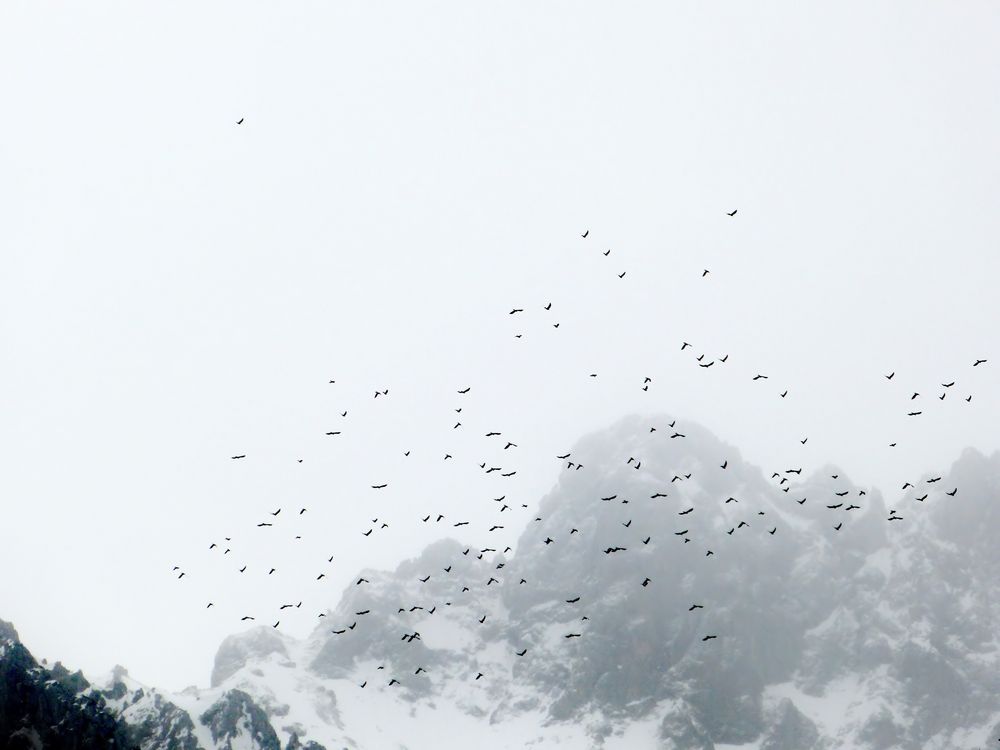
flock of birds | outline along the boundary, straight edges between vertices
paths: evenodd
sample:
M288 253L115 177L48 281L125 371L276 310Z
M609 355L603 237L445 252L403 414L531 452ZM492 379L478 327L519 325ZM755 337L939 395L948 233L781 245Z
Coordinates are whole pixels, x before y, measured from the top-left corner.
M940 383L941 393L926 397L918 391L904 394L908 417L919 418L928 407L925 402L943 401L954 391L956 380ZM856 498L849 497L850 490L833 491L833 497L821 501L827 511L847 513L862 510L860 503L866 492L860 489ZM712 357L705 352L699 352L691 342L680 341L680 352L689 352L698 368L726 367L729 358L728 354ZM487 534L505 530L507 514L528 509L528 504L515 504L503 495L493 499L498 505L496 522L487 527ZM802 467L772 472L771 479L781 492L790 493L793 476L802 475ZM509 439L499 431L491 430L484 437L497 443L501 455L514 455L519 448L519 443ZM932 477L921 484L918 497L916 485L908 481L901 486L903 490L914 489L914 501L925 502L942 477ZM281 514L302 516L308 512L308 507L287 510L276 508L267 518L256 523L256 528L264 530L277 524ZM506 479L515 475L518 469L482 461L477 467L485 475L495 474ZM447 522L454 528L468 526L471 521L448 519L438 512L415 516L422 524ZM356 610L353 621L332 629L331 634L339 637L352 633L371 609ZM211 541L209 548L224 558L233 553L232 537L224 537L221 542ZM584 469L584 465L567 451L554 457L565 464L564 470L576 472ZM371 518L371 526L358 532L365 537L370 537L378 531L389 528L388 519ZM661 431L667 440L682 440L687 437L674 420ZM276 629L281 625L280 612L301 609L303 601L280 604L277 619L269 625ZM432 616L439 606L435 604L429 607L415 605L399 606L400 613L417 611ZM476 551L469 547L461 554L483 560L484 555L499 552L498 548L484 547ZM429 572L417 579L425 585L433 576L454 576L453 562L438 573ZM372 388L372 400L389 399L389 387ZM420 631L401 633L400 641L410 643L421 640ZM733 536L749 526L749 521L741 520L724 533ZM453 410L457 416L452 431L459 431L463 426L462 419L463 407L459 406ZM640 457L630 456L625 464L638 472L643 463ZM684 544L693 541L687 528L673 532ZM608 546L602 550L606 556L626 552L627 548L620 546ZM384 480L370 483L371 492L381 492L389 486ZM514 307L506 315L518 321L525 312L524 308ZM566 640L583 638L582 628L563 634ZM702 633L699 640L704 643L719 639L719 633ZM896 522L905 520L895 509L890 509L887 522ZM753 382L766 383L771 379L768 374L757 372L752 378ZM468 585L460 585L456 578L455 591L457 596L471 591ZM670 484L691 479L691 473L673 475ZM646 375L637 386L647 392L653 379ZM764 531L773 537L778 531L778 524L765 524ZM645 576L636 584L646 590L653 582L653 578ZM829 525L839 533L844 528L844 516ZM473 387L467 386L456 390L457 397L468 397ZM687 612L695 613L705 609L702 603L691 603ZM728 457L720 456L719 471L726 471L729 466ZM502 582L491 575L486 582L477 585L488 587ZM958 487L941 490L944 495L954 497L959 491ZM643 545L649 545L653 537L647 533L638 537ZM790 395L786 387L772 393L783 399ZM247 454L239 453L229 456L232 461L247 460ZM695 506L677 512L680 518L695 512ZM576 596L564 600L567 605L577 605L582 597ZM473 682L486 677L481 671L468 675ZM987 359L976 359L970 367L977 368L987 364ZM178 566L173 567L178 579L184 578L187 573ZM401 684L399 677L393 676L387 681L388 687ZM363 586L371 582L362 576L355 581L354 586ZM719 500L725 505L740 502L732 496ZM277 572L274 567L264 566L263 575L269 576ZM331 437L341 436L343 430L329 430L324 434ZM513 652L518 657L524 657L528 652L527 646ZM552 302L539 306L543 312L552 313ZM240 622L253 622L257 617L248 614L241 617ZM663 490L651 494L651 499L668 497ZM810 501L809 496L793 499L800 506ZM600 498L604 502L613 502L619 497L614 494ZM882 374L885 380L893 383L897 373ZM414 677L427 673L426 667L417 666ZM546 546L556 543L549 535L540 542ZM248 572L248 564L236 568L241 575ZM314 579L321 582L327 575L320 570ZM972 402L972 393L959 396L967 402ZM626 278L626 270L614 273L620 279ZM705 557L715 556L713 549L705 549ZM804 435L798 442L804 446L810 438ZM521 338L524 331L514 330L513 337ZM590 234L588 229L580 235L585 242ZM736 216L737 210L725 213L730 219ZM445 452L443 461L453 460L453 456ZM486 623L487 613L477 620L482 624ZM599 251L606 257L610 257L612 250ZM705 268L700 277L705 278L711 272ZM500 571L506 564L500 561L495 568ZM363 689L369 683L367 678L359 685ZM520 578L518 585L529 584L524 578ZM501 553L511 552L511 546L506 546ZM570 535L579 533L579 529L571 528ZM599 373L590 372L588 376L595 379ZM342 418L348 418L346 410L339 413ZM650 426L650 433L657 432L658 427ZM631 519L621 525L631 528ZM559 328L560 322L551 322L552 327ZM215 602L208 602L206 609L212 608ZM404 456L409 458L411 451L406 449ZM585 614L579 621L584 622L589 619ZM893 448L897 446L896 441L887 444ZM452 602L447 600L442 606L451 606ZM322 612L317 617L324 618L328 613ZM334 561L332 556L325 561L329 564ZM836 481L840 476L835 474L830 477ZM331 379L328 384L335 385L337 380Z

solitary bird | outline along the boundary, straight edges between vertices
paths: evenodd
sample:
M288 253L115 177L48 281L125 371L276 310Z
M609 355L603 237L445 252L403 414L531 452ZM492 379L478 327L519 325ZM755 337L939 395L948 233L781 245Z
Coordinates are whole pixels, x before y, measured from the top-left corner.
M735 216L738 210L739 209L735 209L731 212L727 212L727 215L731 217Z

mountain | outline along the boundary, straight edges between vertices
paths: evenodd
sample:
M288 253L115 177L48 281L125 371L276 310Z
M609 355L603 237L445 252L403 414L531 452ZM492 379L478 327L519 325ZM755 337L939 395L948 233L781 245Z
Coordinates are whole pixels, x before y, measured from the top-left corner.
M297 640L265 627L228 637L218 649L210 688L167 694L138 684L119 668L95 694L144 750L455 748L587 747L680 750L972 749L994 745L1000 735L1000 549L993 539L1000 510L1000 454L988 457L968 449L940 479L927 474L888 508L880 493L855 486L833 466L806 475L793 466L766 473L742 460L738 451L695 424L683 423L675 440L665 418L630 417L577 443L571 457L585 469L565 469L510 554L442 539L392 571L360 571L366 583L350 586L308 638Z
M8 623L0 621L0 745L11 750L79 750L118 748L130 750L139 746L130 739L128 730L105 705L80 672L71 673L57 662L51 670L39 665L19 640L16 630Z

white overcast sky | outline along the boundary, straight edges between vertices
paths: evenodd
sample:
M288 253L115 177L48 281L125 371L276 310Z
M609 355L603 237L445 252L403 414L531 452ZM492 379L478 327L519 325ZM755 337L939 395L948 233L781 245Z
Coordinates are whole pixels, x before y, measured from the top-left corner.
M217 644L248 613L269 624L283 601L306 602L281 628L303 636L362 565L391 565L446 530L418 522L431 511L483 525L496 514L490 497L505 493L532 506L559 474L555 456L581 435L629 413L661 413L700 421L765 469L837 464L856 482L880 488L891 502L904 479L949 465L964 447L1000 448L1000 351L996 347L1000 171L1000 4L993 2L678 3L10 2L0 5L0 617L14 622L33 652L97 674L121 662L140 680L167 688L206 683ZM520 471L505 484L482 479L475 464L488 459ZM681 341L728 364L700 371ZM505 454L481 438L494 428L520 445ZM277 507L285 509L267 537L254 526ZM922 417L906 419L914 390L924 393ZM207 547L226 536L234 541L226 560ZM363 538L374 517L391 527ZM936 398L950 379L958 382L944 403Z

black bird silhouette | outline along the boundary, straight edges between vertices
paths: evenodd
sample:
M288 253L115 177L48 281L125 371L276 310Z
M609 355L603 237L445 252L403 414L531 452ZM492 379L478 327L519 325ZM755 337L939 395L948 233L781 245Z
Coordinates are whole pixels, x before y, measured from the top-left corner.
M387 487L387 484L381 484L379 485L372 485L371 487L374 489L381 489Z
M515 652L516 655L519 656L523 656L526 654L527 650L527 648L524 648L523 650L519 652Z
M644 587L647 587L651 580L649 577L645 577L642 583L640 584Z
M212 607L214 603L210 602L209 602L206 608L206 609Z
M589 230L590 229L586 230L585 231L581 236L582 238L586 238L589 234Z
M728 460L725 460L723 464L721 466L722 469L726 469L728 465Z
M620 274L618 274L619 279L623 279L626 274L626 272L624 271Z
M834 526L834 529L839 531L842 528L843 522L841 522Z
M767 379L768 377L769 376L758 374L751 379L755 381L762 379Z
M715 639L719 636L715 635L707 635L702 638L702 642L705 642L712 639Z
M241 125L244 121L244 119L242 116L236 123L237 125ZM331 382L333 382L332 380Z
M957 493L958 488L957 487L950 491L945 493L946 495L951 496L955 496Z
M231 459L235 460L238 459L242 459L246 457L245 453L241 455L231 456Z
M973 363L973 367L980 366L978 365L983 364L987 362L987 360L985 359L978 359Z
M251 616L244 616L241 618L241 622L242 621L254 620L255 618Z
M727 215L731 217L735 216L738 210L739 209L735 209L731 212L727 212Z
M908 416L915 416L920 415L923 413L921 411L918 411L914 412L910 412L909 411Z
M888 375L883 376L888 380L890 380L894 377L895 373L894 371Z
M564 636L564 638L568 639L572 638L581 637L582 634L578 633L569 633Z
M679 514L677 515L685 515L690 513L694 511L694 507L692 507L688 509L677 513Z
M950 381L952 382L942 384L942 387L947 388L948 388L952 387L955 383L955 381Z
M462 390L458 390L457 393L462 394L467 394L471 389L471 387L466 387L466 388Z
M574 603L579 602L581 597L579 596L578 596L574 598L566 600L566 603Z

